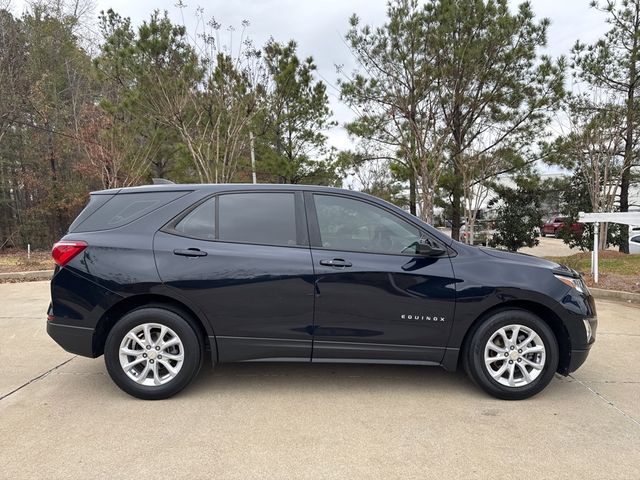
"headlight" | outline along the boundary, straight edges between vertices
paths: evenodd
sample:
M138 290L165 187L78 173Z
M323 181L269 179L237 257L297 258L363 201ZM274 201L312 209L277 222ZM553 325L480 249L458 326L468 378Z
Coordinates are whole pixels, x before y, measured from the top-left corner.
M555 277L563 283L581 293L585 294L589 294L587 287L582 278L576 278L559 275L554 274Z

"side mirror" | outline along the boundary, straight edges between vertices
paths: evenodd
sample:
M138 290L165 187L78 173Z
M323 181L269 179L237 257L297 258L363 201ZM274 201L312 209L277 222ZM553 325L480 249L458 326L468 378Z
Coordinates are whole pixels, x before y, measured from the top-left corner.
M442 256L446 254L446 250L443 249L435 245L428 243L420 243L416 242L416 254L431 257L435 257Z

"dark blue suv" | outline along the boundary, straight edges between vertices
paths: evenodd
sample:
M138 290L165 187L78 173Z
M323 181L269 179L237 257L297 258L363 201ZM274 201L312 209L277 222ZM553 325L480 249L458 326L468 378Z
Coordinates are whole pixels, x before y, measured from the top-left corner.
M580 275L567 267L534 257L460 244L402 210L370 195L338 189L312 186L234 185L159 185L98 191L52 251L57 265L51 284L52 301L48 314L47 332L67 351L89 357L105 356L106 367L113 380L127 393L147 400L170 397L191 382L208 355L214 363L249 361L396 363L440 366L453 371L461 364L478 385L497 398L524 399L541 391L557 372L568 375L584 362L594 338L597 323L594 302Z

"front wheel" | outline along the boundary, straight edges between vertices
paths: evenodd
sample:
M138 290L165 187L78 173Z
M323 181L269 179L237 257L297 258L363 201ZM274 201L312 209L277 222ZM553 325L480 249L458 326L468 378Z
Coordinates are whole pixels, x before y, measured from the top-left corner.
M165 399L177 393L187 386L199 371L202 361L202 347L199 337L189 323L178 313L162 308L148 307L132 311L119 320L110 332L107 338L104 351L106 368L112 379L120 388L130 395L143 399Z
M532 397L544 389L553 377L559 363L559 352L556 338L547 324L537 316L525 310L514 309L497 312L484 320L474 332L466 347L464 361L465 369L471 378L485 391L498 398L510 400L517 400Z

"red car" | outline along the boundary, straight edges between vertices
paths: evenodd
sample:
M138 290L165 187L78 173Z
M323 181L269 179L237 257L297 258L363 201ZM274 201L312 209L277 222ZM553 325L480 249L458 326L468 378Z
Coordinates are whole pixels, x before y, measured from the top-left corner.
M546 223L544 223L541 229L541 236L553 235L558 239L560 232L565 226L569 218L565 217L553 217ZM584 226L582 223L572 223L569 228L572 233L582 233Z

